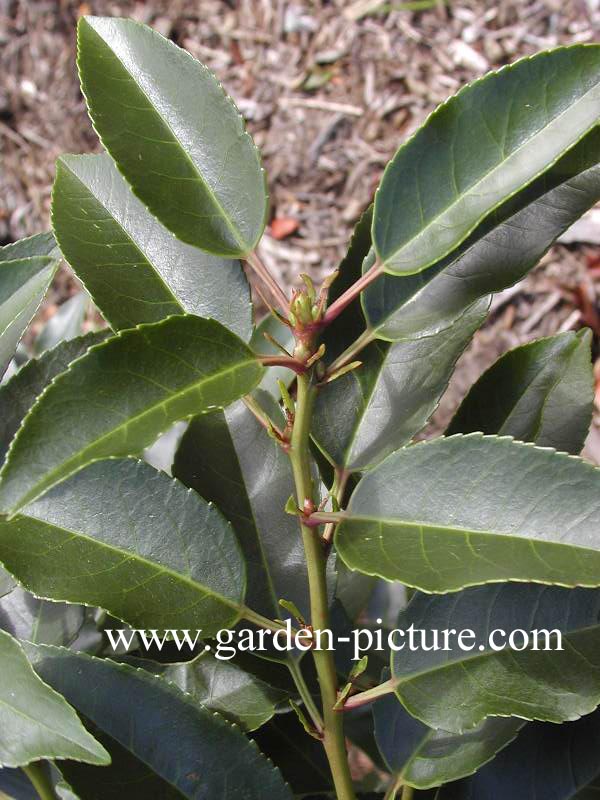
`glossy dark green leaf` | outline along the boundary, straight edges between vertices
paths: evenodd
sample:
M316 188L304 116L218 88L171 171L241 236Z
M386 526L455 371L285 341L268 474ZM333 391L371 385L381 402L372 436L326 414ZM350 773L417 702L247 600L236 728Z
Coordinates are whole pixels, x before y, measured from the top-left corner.
M9 521L0 519L0 561L27 588L40 597L99 606L134 627L201 629L207 637L239 620L244 599L245 571L242 556L231 527L217 509L179 483L144 463L130 459L100 460L77 472L28 505Z
M86 726L111 755L111 764L107 767L99 767L68 760L58 764L59 769L82 800L148 800L181 800L182 794L170 783L155 772L143 761L133 755L129 750L107 735L86 718Z
M91 349L50 385L28 415L14 440L0 476L0 508L13 513L70 473L97 458L138 454L175 422L214 407L225 406L253 389L263 376L263 368L245 344L217 322L192 316L175 316L161 322L128 330Z
M289 458L256 420L241 401L223 411L200 416L193 419L181 440L173 467L173 474L209 501L214 501L234 527L245 557L248 571L248 590L246 601L249 607L270 618L283 616L284 612L278 605L279 598L293 601L308 620L310 608L304 552L296 518L284 512L285 503L295 490ZM278 410L273 400L262 391L256 395L258 401L276 418Z
M23 419L37 398L51 381L66 369L71 362L83 354L90 347L100 342L107 337L109 331L99 331L61 343L38 358L31 359L0 387L0 459L3 460L12 439L20 426Z
M103 747L86 731L74 711L63 698L36 676L18 642L7 633L0 630L0 667L2 678L0 686L0 766L17 767L45 758L71 758L97 764L106 764L110 759Z
M85 622L85 610L82 606L45 601L37 598L21 587L15 586L9 593L0 596L0 628L18 639L23 639L37 643L69 646L77 637Z
M80 20L78 28L78 62L82 87L93 123L105 147L140 199L160 221L183 241L219 255L236 257L251 253L262 235L267 213L267 199L264 175L257 150L236 108L213 74L189 54L151 29L129 19L87 17Z
M435 410L453 372L456 361L486 316L489 302L484 299L467 311L451 328L433 336L391 343L375 341L360 353L362 366L326 385L319 392L314 416L313 434L320 447L334 464L353 472L372 467L392 452L408 443L417 432L422 429Z
M521 346L505 354L474 384L450 424L446 434L480 432L510 435L517 439L551 447L574 454L580 453L591 424L594 390L591 351L591 331L583 330L578 333L566 332Z
M522 720L511 718L489 718L467 733L455 734L442 730L432 728L412 717L404 708L395 696L385 696L376 702L373 707L376 741L391 773L410 785L420 788L429 788L470 775L495 756L497 752L508 745L526 723Z
M278 771L243 734L240 730L218 715L203 708L177 687L143 670L58 648L27 645L27 652L38 675L63 694L76 709L187 797L196 800L213 800L238 797L248 800L290 800L291 794Z
M515 742L471 778L447 786L438 791L437 800L505 800L511 798L554 800L597 800L600 789L600 712L597 711L574 722L557 725L538 723L528 725L517 738Z
M600 168L595 166L600 160L600 129L596 128L548 171L486 218L458 250L417 275L402 277L386 275L379 278L361 295L368 324L379 338L394 340L416 335L430 335L448 326L476 300L516 283L535 265L557 237L600 198Z
M331 305L361 277L363 265L371 250L371 231L373 208L371 204L362 215L353 232L348 249L338 268L338 274L329 291L328 305ZM353 302L349 304L334 322L324 330L323 340L326 346L325 361L330 363L336 358L364 331L365 321L361 306L360 298L356 298Z
M478 433L421 443L398 451L362 478L350 500L348 510L336 533L337 552L349 567L431 592L446 592L482 583L511 580L532 581L569 586L600 586L600 470L580 459L502 437L484 437Z
M397 152L385 171L375 199L373 225L373 241L379 258L389 273L412 274L420 271L453 251L488 214L546 170L598 123L600 116L600 47L577 45L544 52L490 74L466 87L436 110L419 130Z
M18 343L40 304L54 274L58 261L48 256L33 256L9 259L3 247L0 251L0 378L3 374L14 354Z
M415 647L409 649L407 633L403 640L405 648L392 654L392 677L398 697L411 714L432 727L459 733L474 728L487 716L514 716L557 723L574 720L593 711L600 702L600 679L597 666L600 659L600 590L508 583L495 586L475 587L454 595L437 596L417 593L405 611L399 615L397 627L407 632L411 625L426 632L424 644L420 634L415 637ZM447 648L443 630L472 631L460 643L457 635L449 635ZM431 647L435 631L442 646L434 651ZM505 647L514 630L516 649Z
M156 322L170 315L186 312L216 319L246 341L251 337L252 321L249 286L239 262L210 255L175 238L135 196L109 156L104 155L64 156L58 160L52 207L53 226L64 256L88 290L102 314L114 329L129 328L141 323Z
M205 651L192 661L172 664L162 664L152 663L149 669L180 688L204 707L217 712L247 731L253 731L260 727L273 717L277 705L286 699L286 693L271 686L233 662L216 658L211 652Z

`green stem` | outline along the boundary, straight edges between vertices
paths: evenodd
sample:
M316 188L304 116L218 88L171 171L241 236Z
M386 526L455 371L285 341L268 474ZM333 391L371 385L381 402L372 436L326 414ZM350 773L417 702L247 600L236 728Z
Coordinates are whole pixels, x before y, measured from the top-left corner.
M267 618L247 607L243 607L242 612L242 618L254 623L259 627L274 632L279 630L286 631L286 626L280 622ZM292 636L297 632L293 626L291 629Z
M413 794L413 789L405 784L401 778L397 778L389 787L385 795L384 800L396 800L398 797L401 800L412 800Z
M290 657L287 662L287 666L306 709L318 733L322 734L324 726L323 720L303 676L300 665L295 658Z
M21 768L25 773L34 787L41 800L57 800L57 796L49 777L44 769L43 764L39 762L35 762Z
M349 768L344 736L342 715L332 710L337 699L338 685L333 653L328 650L312 650L320 687L323 715L323 742L328 759L338 800L356 800ZM290 457L294 475L298 506L304 509L306 500L314 501L314 489L312 480L309 453L309 437L315 388L309 375L298 375L296 411L291 440ZM326 579L326 558L324 546L318 531L301 523L301 529L307 564L311 610L311 624L316 631L330 629Z
M333 484L331 488L331 495L337 504L338 509L342 503L347 482L350 476L349 472L336 466L335 471ZM332 543L336 524L335 522L328 522L325 526L323 534L323 541L328 544Z
M398 681L392 678L385 682L372 688L349 697L344 704L344 710L348 710L368 704L385 695L393 692L398 684Z
M375 339L375 330L368 328L329 366L327 371L329 376L354 360L357 355L369 344Z

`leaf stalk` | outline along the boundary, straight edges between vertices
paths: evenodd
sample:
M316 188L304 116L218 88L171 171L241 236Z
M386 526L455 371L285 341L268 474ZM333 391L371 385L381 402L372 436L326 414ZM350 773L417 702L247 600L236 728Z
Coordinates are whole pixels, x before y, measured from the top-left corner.
M42 763L35 762L28 765L21 767L34 787L41 800L57 800L57 796L54 790L51 780L44 770Z

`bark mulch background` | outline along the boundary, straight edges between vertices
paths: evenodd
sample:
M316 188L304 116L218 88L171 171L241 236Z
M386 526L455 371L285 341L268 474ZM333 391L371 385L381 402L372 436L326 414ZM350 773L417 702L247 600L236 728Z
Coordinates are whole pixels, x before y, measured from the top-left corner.
M435 106L468 81L521 56L560 44L600 41L600 0L459 0L446 3L424 0L404 4L377 0L293 2L281 0L151 0L144 2L97 0L0 0L0 242L4 243L46 228L55 158L63 152L90 152L98 147L79 92L74 59L74 29L79 14L128 16L152 25L211 67L237 102L264 157L272 194L271 223L261 247L262 257L287 285L297 285L300 272L308 272L317 279L334 267L342 255L354 223L371 198L386 163L395 150ZM600 288L600 224L597 211L578 225L566 244L556 245L529 279L496 297L493 313L466 353L436 420L438 428L450 415L461 394L500 353L524 341L587 324L600 334L598 293ZM77 286L68 269L61 270L42 315L48 316ZM595 427L588 446L588 454L600 463L600 434Z

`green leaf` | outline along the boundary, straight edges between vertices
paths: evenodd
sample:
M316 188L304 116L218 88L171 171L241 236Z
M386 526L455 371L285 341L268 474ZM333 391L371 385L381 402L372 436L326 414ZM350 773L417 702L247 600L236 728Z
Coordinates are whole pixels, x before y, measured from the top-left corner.
M430 592L443 592L483 583L511 580L532 581L569 586L600 586L600 470L579 459L509 439L470 434L422 443L398 451L362 478L351 498L347 513L336 531L337 552L350 568L400 582Z
M421 430L435 410L453 372L456 361L486 316L489 304L488 300L483 300L467 311L450 329L433 336L402 341L390 345L386 342L374 342L360 354L363 365L319 389L312 431L318 444L331 462L341 468L357 471L372 467L392 452L409 442L416 433Z
M526 58L472 83L437 109L426 122L398 151L386 169L375 198L373 232L375 250L386 271L396 274L415 274L453 251L489 213L544 172L598 123L600 115L600 47L577 45L557 49Z
M37 234L0 247L0 262L25 259L32 257L49 257L55 260L60 260L60 252L56 244L53 234L50 231L45 233Z
M39 355L63 342L76 338L83 333L83 324L86 312L89 305L89 298L86 292L80 291L64 302L42 328L34 343L34 354Z
M468 589L457 595L440 596L416 594L405 611L399 615L397 627L406 631L413 625L426 632L425 647L430 646L435 631L444 646L436 651L424 648L421 637L416 637L416 647L392 653L392 675L397 695L410 714L432 727L459 733L473 728L488 716L514 716L557 723L576 719L593 711L600 702L600 679L596 665L600 656L600 590L507 583L497 586L484 586ZM472 631L460 647L457 634L449 636L447 648L441 630ZM508 642L508 636L514 631L523 631L515 638L516 648L493 649ZM544 648L557 648L559 631L562 650Z
M249 286L239 262L210 255L174 238L135 196L108 155L63 156L58 161L52 204L53 226L64 256L88 290L100 311L114 329L129 328L141 323L156 322L170 315L188 312L217 320L247 341L253 328Z
M549 446L574 454L580 453L591 425L594 390L591 350L592 331L584 330L577 333L567 332L518 347L502 356L473 386L451 422L447 434L475 432L507 434L523 441L530 441L542 446Z
M83 607L73 604L66 604L46 601L37 598L19 586L15 586L9 593L0 596L0 628L18 639L23 639L37 643L69 646L77 637L85 622L85 611Z
M107 337L109 331L99 331L61 343L38 358L30 359L5 383L0 386L0 460L4 459L10 443L20 426L23 419L42 391L56 376L65 371L69 364L84 353L90 347L100 342Z
M216 658L212 653L206 651L191 661L173 664L161 664L144 662L144 666L173 684L192 697L202 706L216 712L248 731L256 730L273 717L276 707L287 697L286 693L271 686L256 676L242 669L233 662ZM137 665L142 666L141 660Z
M291 800L291 795L279 772L237 728L218 715L203 708L177 687L143 670L57 648L41 646L27 646L27 653L40 677L59 691L86 717L172 785L185 797L197 800L242 797L246 800Z
M438 800L496 800L500 798L522 797L541 798L545 800L590 800L597 797L600 784L600 712L597 711L575 722L558 725L538 723L528 725L511 745L473 777L442 788L438 795Z
M0 377L3 375L14 354L18 343L40 304L57 267L57 261L47 256L35 256L13 259L4 259L0 249Z
M0 731L0 766L17 767L45 758L70 758L96 764L107 764L110 758L103 747L85 730L74 711L62 697L36 676L19 643L4 631L0 631L0 669L3 677L0 686Z
M0 476L0 508L14 513L71 472L97 458L138 454L173 423L216 406L225 406L253 389L265 371L244 343L217 322L192 316L175 316L161 322L128 330L91 349L54 380L29 413L14 441Z
M508 745L526 723L522 720L511 718L489 718L467 733L455 734L443 730L431 728L410 715L392 694L378 700L373 707L376 741L389 769L394 775L412 786L422 789L440 785L470 775L495 756L497 752Z
M205 636L214 635L219 629L233 624L240 618L245 592L245 571L242 556L230 526L217 509L179 483L144 463L130 459L100 460L77 472L28 505L9 521L0 519L0 561L24 586L40 597L99 606L136 628L201 628Z
M173 466L173 474L208 500L215 502L233 526L245 556L248 572L247 606L271 619L282 616L278 601L282 598L293 601L306 618L310 619L310 608L304 552L296 518L284 513L285 504L295 487L289 458L258 422L241 401L224 410L194 418L180 441ZM255 395L260 404L277 420L279 411L273 400L262 391Z
M559 235L600 198L600 167L595 166L600 159L600 129L596 128L542 176L487 217L456 251L417 275L401 277L386 275L380 277L362 293L361 297L369 326L379 338L394 340L416 335L431 335L448 326L478 299L516 283L535 265Z
M259 154L236 108L213 74L189 54L151 29L131 20L113 18L85 17L78 24L78 62L82 88L94 126L107 150L140 199L160 221L183 241L218 255L238 257L251 253L264 231L268 199Z
M330 306L361 277L363 266L371 251L371 231L373 208L371 204L364 212L358 222L353 232L348 250L338 268L338 274L329 291L328 304ZM323 338L326 346L325 362L331 363L361 334L365 326L365 321L361 306L360 298L355 298L342 312L332 325L326 327ZM365 356L361 352L361 359ZM372 264L369 259L368 265Z
M108 736L86 718L86 726L111 755L111 766L100 768L73 761L60 762L59 769L79 795L86 800L150 800L181 800L182 794L172 785L155 773L149 766L112 738Z

